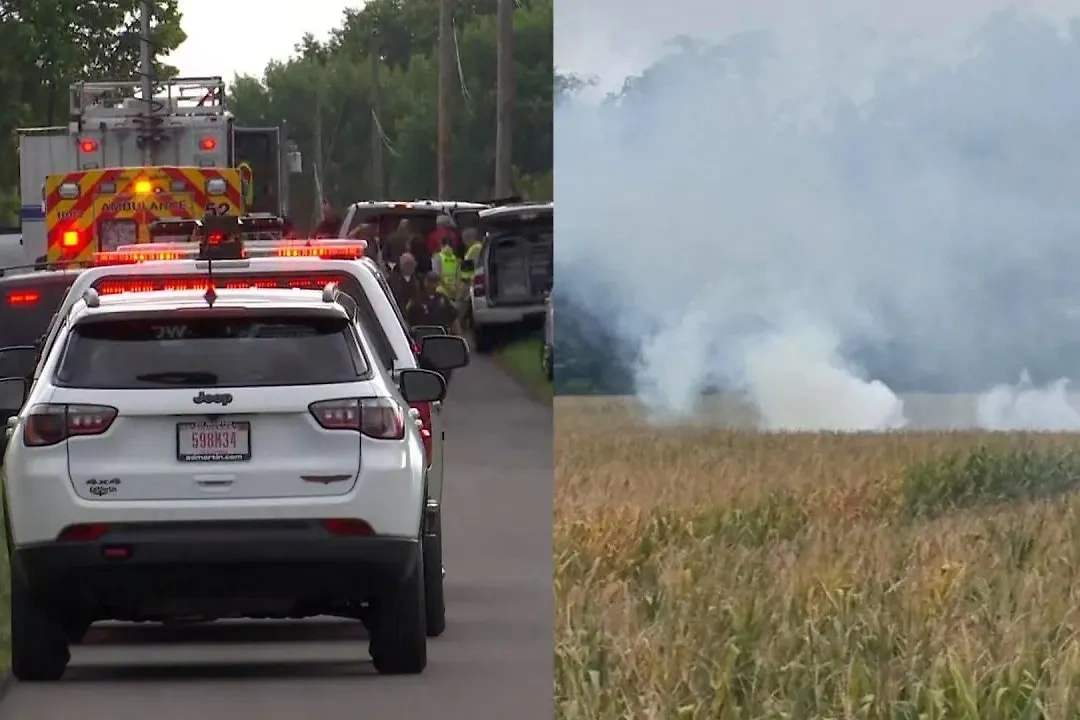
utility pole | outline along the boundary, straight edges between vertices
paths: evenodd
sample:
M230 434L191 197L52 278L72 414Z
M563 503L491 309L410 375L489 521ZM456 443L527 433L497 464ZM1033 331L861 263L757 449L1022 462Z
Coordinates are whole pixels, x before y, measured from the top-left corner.
M440 0L439 9L438 55L439 61L437 127L437 193L439 199L449 199L451 188L451 157L452 153L451 136L451 88L454 82L455 58L453 43L452 10L452 0Z
M153 96L154 90L153 75L153 59L151 37L151 0L142 0L140 7L140 58L141 92L146 112L144 131L156 132L153 120L154 111ZM154 141L146 140L143 147L144 165L149 166L154 165Z
M384 147L383 139L380 127L381 120L380 97L380 70L381 62L378 30L374 29L373 33L371 55L371 68L372 82L370 103L371 107L371 127L372 185L375 198L382 199L386 198L384 159L383 151Z
M325 200L323 182L325 175L325 168L323 164L323 141L322 128L323 122L322 104L323 100L321 87L316 88L314 127L313 137L314 145L314 164L315 201L314 205L315 223L319 221L322 210L322 206Z
M513 46L513 24L514 0L498 0L497 13L497 69L496 110L495 177L495 197L507 197L513 194L512 161L512 134L513 112L515 100Z

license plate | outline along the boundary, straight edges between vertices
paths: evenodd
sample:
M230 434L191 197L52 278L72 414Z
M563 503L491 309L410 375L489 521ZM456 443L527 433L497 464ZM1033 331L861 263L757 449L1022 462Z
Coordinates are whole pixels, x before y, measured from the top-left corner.
M177 456L180 461L197 462L242 461L251 459L250 442L250 422L210 422L208 423L177 423Z

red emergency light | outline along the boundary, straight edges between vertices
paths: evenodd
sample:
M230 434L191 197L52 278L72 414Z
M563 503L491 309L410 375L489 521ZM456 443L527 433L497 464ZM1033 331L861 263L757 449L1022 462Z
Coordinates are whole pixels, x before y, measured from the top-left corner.
M222 275L213 277L213 286L218 289L307 289L320 290L330 283L340 284L345 277L333 274L305 275L279 274L260 274L258 275ZM99 295L142 292L207 290L207 280L204 276L192 275L193 276L155 278L146 276L138 277L104 278L94 285Z
M85 139L80 142L80 150L84 153L92 153L97 151L99 146L96 140L90 139Z
M326 245L321 244L301 245L289 245L274 248L272 254L277 257L315 257L323 259L342 259L351 260L363 257L366 249L366 243L354 243L350 244Z
M24 306L36 304L40 299L40 293L33 290L23 290L21 291L12 291L7 294L7 301L10 306Z
M197 248L189 251L174 250L121 251L101 252L94 252L93 265L116 265L131 264L144 262L190 259L197 255Z
M217 142L215 138L209 136L203 137L200 141L200 146L201 150L206 151L211 151L215 150L217 146Z

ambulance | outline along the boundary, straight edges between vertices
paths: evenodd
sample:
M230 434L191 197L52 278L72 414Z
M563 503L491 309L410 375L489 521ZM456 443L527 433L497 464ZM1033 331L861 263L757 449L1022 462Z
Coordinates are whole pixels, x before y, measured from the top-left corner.
M20 162L21 220L24 252L28 262L80 262L98 251L147 239L149 225L157 219L182 218L198 219L206 215L237 215L258 212L286 215L289 174L301 171L301 157L285 139L282 127L241 127L226 107L226 85L220 76L156 80L153 97L143 98L139 81L78 82L70 87L67 125L18 129Z
M96 169L47 176L45 183L45 228L47 241L46 264L90 263L96 253L114 250L120 246L151 241L150 227L160 220L196 220L208 216L238 216L244 214L243 193L240 173L237 169L166 166Z

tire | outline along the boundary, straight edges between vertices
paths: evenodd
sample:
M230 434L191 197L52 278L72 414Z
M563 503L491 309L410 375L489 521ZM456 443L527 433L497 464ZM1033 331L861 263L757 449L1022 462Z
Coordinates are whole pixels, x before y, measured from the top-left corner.
M441 520L436 519L432 534L425 537L423 551L424 588L425 598L426 633L427 637L438 637L445 631L446 625L442 550L441 543Z
M495 332L489 329L483 329L482 326L474 326L473 331L473 335L477 352L484 354L489 354L494 350L495 340Z
M44 682L61 680L70 659L69 643L65 624L42 606L30 591L20 573L11 571L11 670L16 679L26 682Z
M395 587L385 591L375 599L371 607L369 629L369 650L374 668L379 674L394 675L419 674L425 669L427 661L427 644L423 554L419 553L408 577Z

